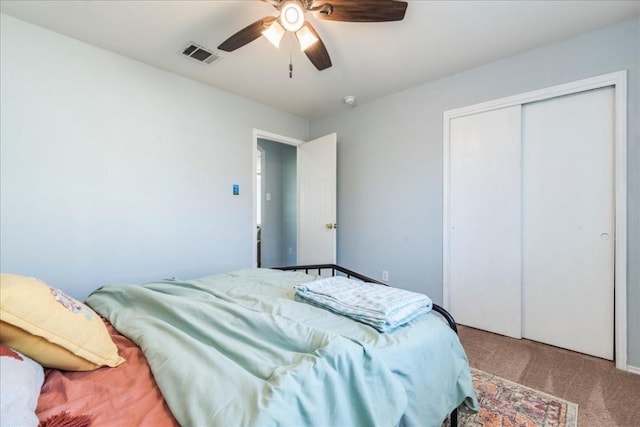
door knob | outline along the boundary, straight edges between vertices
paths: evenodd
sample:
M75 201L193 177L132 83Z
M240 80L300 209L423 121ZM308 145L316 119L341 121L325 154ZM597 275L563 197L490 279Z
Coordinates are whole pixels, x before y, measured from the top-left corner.
M330 230L333 229L337 229L337 224L328 223L324 225L326 226L325 227Z

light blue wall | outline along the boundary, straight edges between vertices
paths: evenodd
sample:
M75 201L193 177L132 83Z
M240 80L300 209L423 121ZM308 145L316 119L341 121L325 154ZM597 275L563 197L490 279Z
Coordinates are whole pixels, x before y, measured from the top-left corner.
M254 128L301 139L308 137L308 121L77 41L4 15L1 19L0 166L0 269L5 272L36 276L80 299L98 286L114 282L133 283L165 277L194 277L253 265L253 193L252 144ZM232 184L240 184L240 196L232 196Z
M338 236L338 261L347 267L380 278L382 269L388 270L390 282L394 285L426 293L439 303L442 298L442 176L443 111L624 69L628 70L628 316L629 365L640 367L640 108L640 20L636 18L625 22L413 88L370 103L359 105L349 111L310 121L310 137L316 137L332 132L338 133L338 221L340 225Z
M264 150L263 192L262 199L262 267L273 267L289 265L295 265L297 245L296 162L296 147L294 146L258 138L258 146ZM271 196L270 200L266 200L265 195L268 191Z

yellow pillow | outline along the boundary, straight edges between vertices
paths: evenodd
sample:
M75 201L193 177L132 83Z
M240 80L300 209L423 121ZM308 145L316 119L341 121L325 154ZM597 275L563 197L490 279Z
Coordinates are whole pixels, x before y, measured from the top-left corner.
M103 366L115 367L124 362L111 338L103 321L92 309L60 291L50 287L40 280L12 274L0 274L0 342L22 353L48 367L76 371L87 371Z

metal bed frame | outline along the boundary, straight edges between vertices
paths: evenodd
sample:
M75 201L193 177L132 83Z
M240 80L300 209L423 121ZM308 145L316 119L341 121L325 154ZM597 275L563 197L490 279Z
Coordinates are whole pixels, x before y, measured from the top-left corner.
M289 271L297 271L304 270L308 275L310 271L316 271L318 275L322 275L322 271L331 270L331 276L342 275L348 278L354 278L363 281L386 286L389 285L385 283L348 269L335 264L314 264L312 265L304 265L292 266L274 267L274 269ZM458 334L456 323L454 319L450 313L442 307L434 303L433 302L432 309L444 318L452 330L457 334ZM455 408L451 413L449 418L451 427L457 427L458 423L458 408Z

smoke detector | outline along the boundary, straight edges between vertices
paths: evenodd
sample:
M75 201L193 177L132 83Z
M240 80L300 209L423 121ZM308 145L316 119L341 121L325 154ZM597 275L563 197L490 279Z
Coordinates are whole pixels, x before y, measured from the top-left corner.
M350 106L354 106L356 102L356 97L351 95L350 95L343 97L343 102L348 105Z
M222 58L221 56L206 48L193 42L189 42L181 49L181 54L195 61L206 65L210 65L215 62Z

